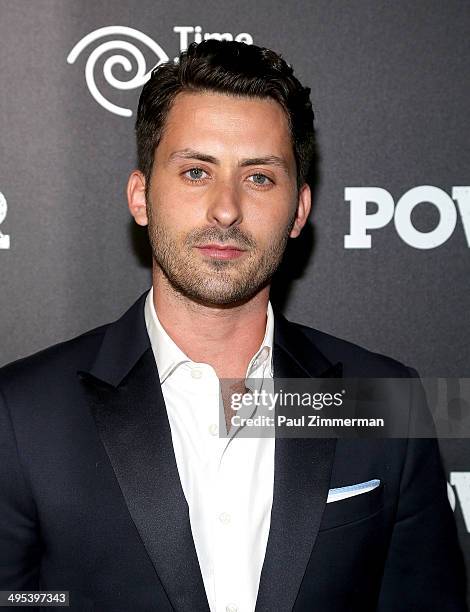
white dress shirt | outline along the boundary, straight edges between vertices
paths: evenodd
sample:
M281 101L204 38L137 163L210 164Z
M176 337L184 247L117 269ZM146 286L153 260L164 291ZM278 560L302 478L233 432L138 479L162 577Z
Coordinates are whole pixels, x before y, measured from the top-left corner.
M152 287L147 296L145 306L145 321L158 370L170 426L176 461L182 487L189 509L190 524L204 584L211 612L254 612L262 567L265 555L271 516L274 474L274 437L242 438L231 431L229 437L219 437L219 380L212 366L190 360L166 332L158 319L154 306ZM269 302L265 336L259 349L248 365L246 377L272 381L272 356L274 321L272 308Z

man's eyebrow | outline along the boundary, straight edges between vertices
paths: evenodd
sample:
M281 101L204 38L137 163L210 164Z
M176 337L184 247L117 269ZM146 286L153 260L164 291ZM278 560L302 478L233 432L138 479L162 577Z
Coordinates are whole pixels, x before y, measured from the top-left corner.
M249 158L241 160L239 164L240 167L244 167L254 165L273 165L279 167L285 171L289 176L289 167L287 161L283 158L278 156L272 155L265 156L253 158Z
M209 163L217 164L218 160L214 157L210 155L199 152L195 150L186 148L181 150L174 151L168 158L168 163L176 159L195 159Z
M255 165L272 165L277 166L284 170L289 176L289 167L287 162L284 158L274 155L268 155L252 158L246 158L239 161L239 167L245 167ZM194 159L216 165L219 165L219 160L213 156L208 154L191 149L186 148L181 150L175 151L168 157L168 163L176 159Z

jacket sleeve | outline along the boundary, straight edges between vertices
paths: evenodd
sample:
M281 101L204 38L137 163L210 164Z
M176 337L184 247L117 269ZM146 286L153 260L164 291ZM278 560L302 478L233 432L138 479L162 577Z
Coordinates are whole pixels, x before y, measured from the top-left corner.
M428 431L433 432L432 421L421 382L417 379L412 385L409 434L406 457L403 468L396 517L385 567L377 612L428 612L435 609L441 612L467 612L464 562L458 541L455 521L447 496L447 484L436 437L422 438L412 436L422 431L425 423ZM411 378L418 378L417 371L410 369Z
M22 468L13 427L5 396L0 387L0 590L38 590L38 586L40 559L39 552L39 538L35 505L30 488Z

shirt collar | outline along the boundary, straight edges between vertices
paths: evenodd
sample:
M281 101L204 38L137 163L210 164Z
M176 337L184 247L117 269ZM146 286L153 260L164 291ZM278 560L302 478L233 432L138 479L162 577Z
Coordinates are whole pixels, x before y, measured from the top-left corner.
M268 300L267 315L267 319L265 335L259 349L251 359L247 369L246 378L259 376L261 374L263 378L268 374L271 378L273 375L273 361L272 356L273 348L274 326L274 316L271 303Z
M191 362L190 358L181 350L164 329L157 316L154 305L153 296L153 285L147 296L144 309L145 319L147 330L159 373L160 383L162 384L175 369L184 362Z
M181 350L164 329L159 320L154 306L153 293L153 285L147 295L145 302L144 313L147 330L156 362L161 385L182 363L193 363L191 359ZM269 374L272 378L272 354L274 331L274 316L272 306L268 301L266 331L262 342L258 350L250 361L247 370L246 377L253 376L261 372L265 375Z

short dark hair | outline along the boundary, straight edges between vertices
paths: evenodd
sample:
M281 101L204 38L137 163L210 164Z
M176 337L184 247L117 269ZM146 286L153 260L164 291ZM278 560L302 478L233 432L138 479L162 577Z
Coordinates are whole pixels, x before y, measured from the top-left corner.
M137 143L138 167L145 177L149 186L155 151L160 141L165 121L175 97L182 92L217 92L240 96L264 98L272 98L280 104L286 113L291 134L297 169L297 187L308 181L314 157L314 115L310 98L310 88L304 87L294 75L293 69L281 56L270 49L235 41L209 39L199 43L191 43L187 50L180 53L177 62L170 61L159 65L152 72L151 77L144 86L140 96L135 127Z

